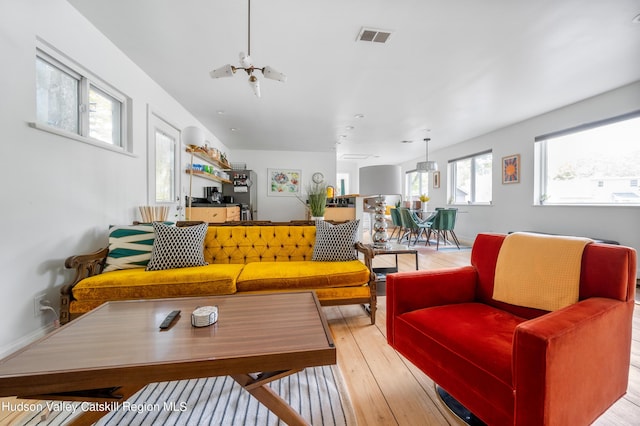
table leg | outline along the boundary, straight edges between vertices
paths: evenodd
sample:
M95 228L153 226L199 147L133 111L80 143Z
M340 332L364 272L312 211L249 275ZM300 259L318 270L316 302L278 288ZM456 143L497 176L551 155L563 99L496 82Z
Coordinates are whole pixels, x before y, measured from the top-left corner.
M92 410L90 411L84 411L69 423L66 425L71 426L88 426L93 424L111 411L109 410L100 411L98 410ZM115 393L113 399L89 398L88 401L115 402L120 402L125 401L141 389L147 385L133 385L118 387L116 396ZM73 398L73 400L82 400L82 398ZM70 400L67 398L59 398L65 400Z
M292 371L281 372L275 375L269 375L267 379L263 380L254 378L247 374L241 374L231 375L232 378L286 424L290 426L307 426L310 424L302 417L283 399L267 385L268 382L294 373L301 370L290 370Z

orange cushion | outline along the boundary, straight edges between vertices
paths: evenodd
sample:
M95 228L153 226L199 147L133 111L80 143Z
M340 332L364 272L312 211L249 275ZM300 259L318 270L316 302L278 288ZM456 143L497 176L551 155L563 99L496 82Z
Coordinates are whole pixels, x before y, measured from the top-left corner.
M232 294L236 292L236 279L244 265L212 265L156 271L147 271L143 268L121 270L103 273L83 279L73 288L73 297L77 300L95 300L104 301L155 298L181 297Z
M209 226L205 241L204 254L206 262L216 264L242 264L252 262L296 261L311 260L316 232L316 226Z
M288 289L290 290L326 288L331 287L346 287L366 284L369 280L369 270L359 259L354 261L334 262L301 261L283 262L256 262L247 264L238 277L237 286L238 291L250 291Z

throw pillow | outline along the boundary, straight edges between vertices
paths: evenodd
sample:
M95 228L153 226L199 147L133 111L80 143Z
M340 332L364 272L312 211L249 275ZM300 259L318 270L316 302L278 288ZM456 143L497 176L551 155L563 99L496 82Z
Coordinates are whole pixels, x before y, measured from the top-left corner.
M168 226L158 222L154 222L153 225L156 235L150 260L145 270L161 270L179 268L194 266L202 266L208 264L204 259L204 241L208 227L207 223L186 227L176 227Z
M111 226L109 232L109 252L106 261L104 272L126 269L141 268L146 266L151 258L152 249L155 237L155 233L152 224L139 224L141 225L121 226Z
M359 220L349 222L342 224L336 225L320 220L316 220L316 238L313 250L312 260L317 261L346 261L357 260L357 254L354 245L357 241L357 233L359 224Z

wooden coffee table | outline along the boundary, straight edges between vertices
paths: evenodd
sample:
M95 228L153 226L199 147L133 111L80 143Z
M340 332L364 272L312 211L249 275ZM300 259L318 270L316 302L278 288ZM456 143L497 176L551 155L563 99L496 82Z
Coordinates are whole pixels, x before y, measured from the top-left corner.
M294 426L308 423L268 386L268 382L312 366L336 364L336 350L324 315L314 291L271 294L108 302L8 357L0 362L0 396L16 396L29 399L122 402L149 383L205 377L229 375L286 423ZM219 321L210 327L196 328L191 326L190 315L196 306L218 305ZM109 409L103 411L86 411L73 423L80 425L91 424L107 413ZM174 310L182 310L181 316L169 329L162 331L158 327L168 313ZM91 406L112 406L116 404L92 404ZM257 377L256 372L265 373Z

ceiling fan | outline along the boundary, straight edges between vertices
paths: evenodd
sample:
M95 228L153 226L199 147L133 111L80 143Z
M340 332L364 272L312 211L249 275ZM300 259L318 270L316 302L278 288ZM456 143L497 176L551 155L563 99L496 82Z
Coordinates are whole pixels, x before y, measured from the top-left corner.
M210 72L210 77L215 78L232 77L237 70L244 70L249 76L248 81L254 93L258 97L262 96L261 95L259 82L253 71L260 71L265 78L285 82L286 82L287 76L269 66L259 67L254 66L250 57L251 53L250 43L251 41L251 0L248 0L248 40L247 53L243 52L239 52L239 62L240 66L234 66L230 64L227 64Z

